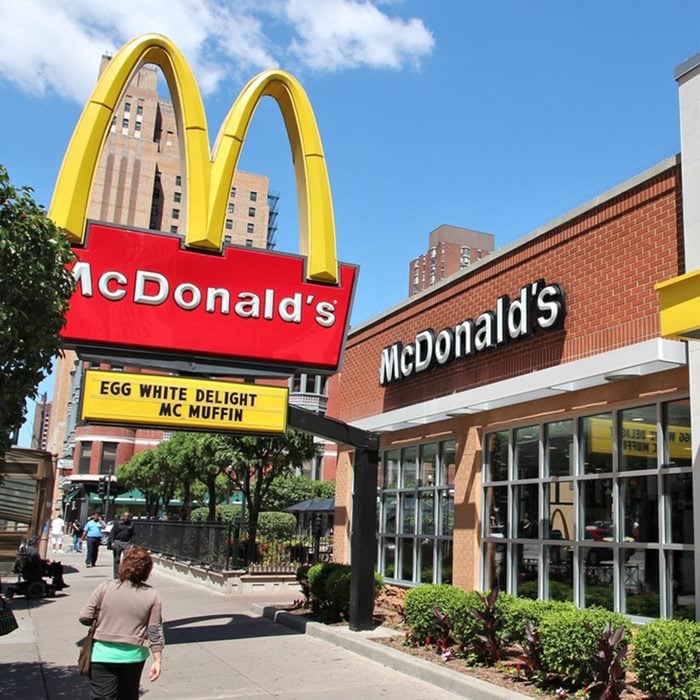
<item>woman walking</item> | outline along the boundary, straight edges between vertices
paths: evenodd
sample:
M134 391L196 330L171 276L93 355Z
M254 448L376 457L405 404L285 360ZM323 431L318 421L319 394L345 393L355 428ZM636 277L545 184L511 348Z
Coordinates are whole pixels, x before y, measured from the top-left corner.
M140 547L133 547L125 552L119 570L119 579L105 582L93 591L86 605L81 609L79 618L81 623L88 626L97 620L91 659L90 681L92 698L110 700L138 700L140 677L150 650L153 659L149 672L149 680L154 681L160 676L163 642L161 602L158 592L146 583L152 569L153 562L149 552Z

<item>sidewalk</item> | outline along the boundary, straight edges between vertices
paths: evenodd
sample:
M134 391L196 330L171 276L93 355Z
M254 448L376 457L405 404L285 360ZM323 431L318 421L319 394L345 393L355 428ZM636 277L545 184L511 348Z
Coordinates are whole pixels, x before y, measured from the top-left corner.
M367 634L309 624L305 632L290 615L277 615L278 623L262 615L274 616L270 605L291 601L288 593L256 596L225 595L156 571L148 581L159 590L163 602L166 642L162 678L150 685L144 672L141 688L145 700L207 700L231 698L256 700L266 698L355 700L359 697L407 700L514 697L500 694L496 688L465 685L458 678L455 686L445 685L424 666L412 664L401 673L389 667L402 668L381 652L385 648L366 640ZM21 628L0 639L0 696L5 700L54 700L58 698L89 700L88 681L77 674L78 644L87 630L77 620L78 612L92 589L112 575L111 553L101 547L97 567L85 569L83 554L61 554L66 571L65 578L70 587L52 598L29 600L19 595L10 602Z

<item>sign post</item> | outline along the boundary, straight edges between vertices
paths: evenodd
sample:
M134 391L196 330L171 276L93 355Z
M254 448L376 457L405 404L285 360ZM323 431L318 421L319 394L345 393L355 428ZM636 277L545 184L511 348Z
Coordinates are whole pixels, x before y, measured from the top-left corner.
M110 59L80 117L59 172L49 216L71 238L77 261L71 265L77 285L62 335L65 347L139 366L139 362L174 372L185 363L192 373L203 367L221 367L226 374L289 375L300 370L331 374L340 367L358 269L337 261L333 209L325 158L313 111L304 89L290 74L279 70L264 71L247 83L224 120L211 158L204 108L192 71L180 51L163 35L148 34L132 39ZM184 238L86 221L92 183L105 140L120 98L133 76L145 62L161 68L174 101L184 163L187 219ZM131 423L177 428L272 433L286 429L286 414L281 405L282 398L263 387L147 374L113 376L89 371L83 401L83 416L87 421ZM289 139L295 171L299 217L299 256L222 246L229 192L250 121L262 97L273 97L280 109ZM351 589L351 629L363 629L371 624L373 595L374 509L377 461L376 438L345 425L346 443L360 448L361 485L355 492L354 544Z

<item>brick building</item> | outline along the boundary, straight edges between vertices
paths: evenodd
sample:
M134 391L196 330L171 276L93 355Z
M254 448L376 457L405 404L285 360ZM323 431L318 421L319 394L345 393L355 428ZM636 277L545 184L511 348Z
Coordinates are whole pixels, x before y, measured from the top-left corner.
M408 282L409 297L468 267L477 262L494 250L494 235L456 226L442 224L429 234L429 247L427 251L411 261L409 265Z
M689 380L689 343L661 337L656 285L700 266L699 232L685 205L699 187L700 55L680 72L682 154L663 162L476 263L350 332L342 372L333 379L329 413L380 436L377 563L386 580L407 585L446 581L467 589L497 588L523 596L574 601L581 606L600 605L638 617L695 617L698 602L695 545L700 525L693 512L699 489L692 476L698 447L699 388ZM336 554L340 561L350 559L349 543L353 453L342 450L337 466Z

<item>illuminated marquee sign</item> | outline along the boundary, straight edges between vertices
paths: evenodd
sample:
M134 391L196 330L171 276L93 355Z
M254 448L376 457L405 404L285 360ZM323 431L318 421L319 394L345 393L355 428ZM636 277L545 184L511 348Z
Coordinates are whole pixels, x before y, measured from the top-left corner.
M179 377L89 370L85 374L81 416L85 421L106 423L181 429L185 423L188 428L220 432L226 431L269 434L285 433L287 425L288 388Z
M443 329L436 333L434 329L426 329L417 334L414 342L404 345L400 341L382 350L380 369L380 384L385 385L412 376L436 366L446 365L453 361L467 359L485 350L502 346L514 340L531 336L538 330L551 330L561 327L565 314L564 293L558 284L548 284L542 279L522 288L517 298L512 300L506 294L497 299L495 311L485 311L473 319L469 318L450 328Z
M190 68L176 47L161 35L145 35L129 42L109 61L75 129L58 178L49 215L71 238L78 260L72 267L77 286L62 334L65 347L94 348L125 357L152 355L165 361L192 360L245 368L250 366L293 371L304 367L329 374L339 368L357 274L356 266L338 264L331 196L324 155L313 112L302 86L290 75L277 69L260 73L245 86L223 123L212 160L201 97ZM125 86L144 62L159 66L166 77L177 113L186 176L186 238L91 223L84 229L94 173L114 112ZM264 95L274 97L281 111L290 141L296 177L300 226L300 256L230 246L221 250L229 193L239 156L254 110Z

